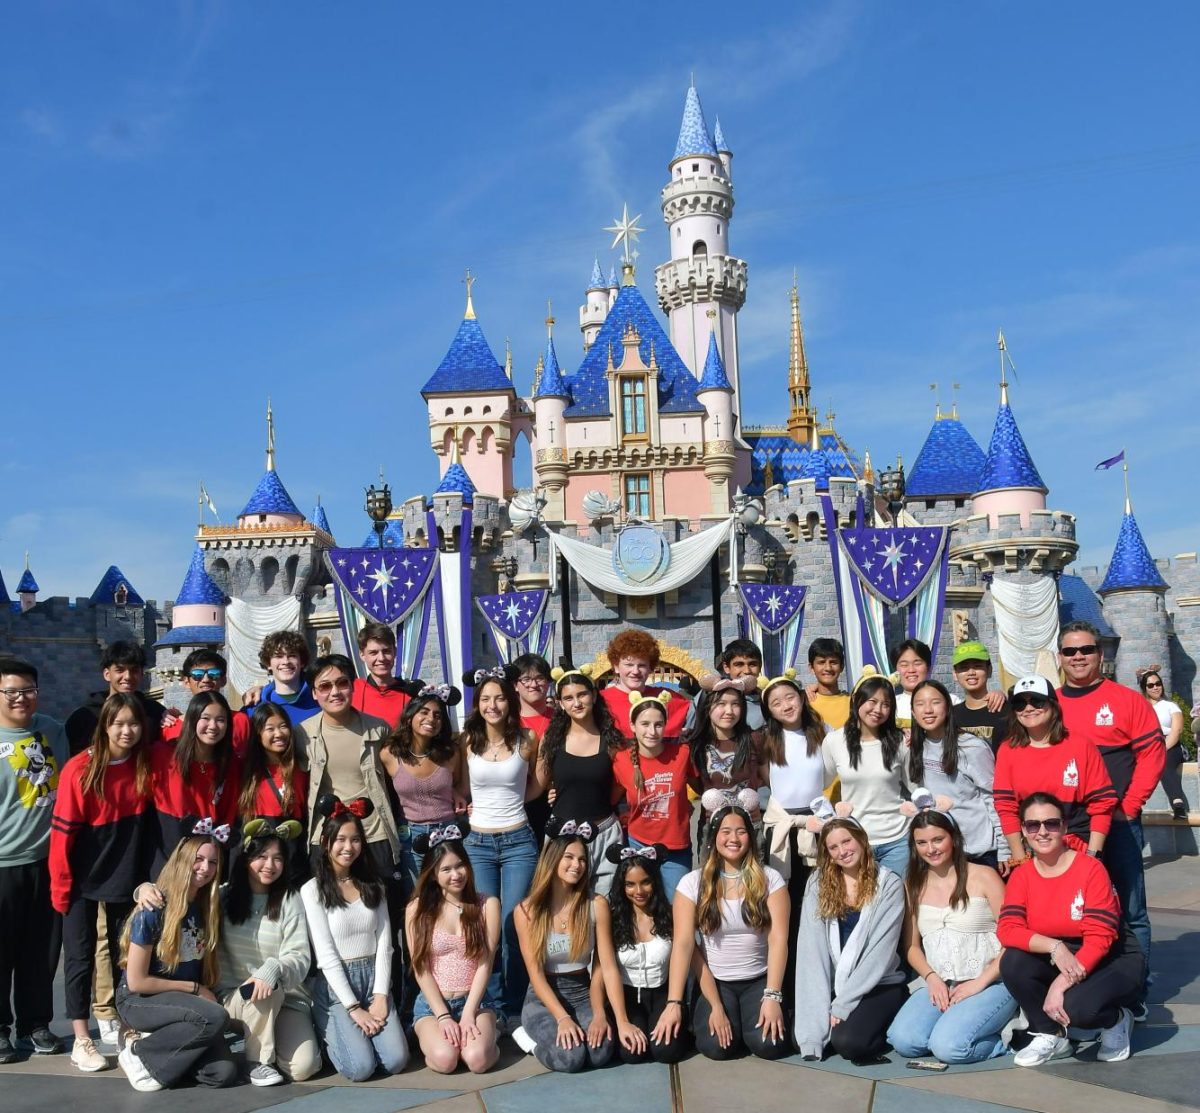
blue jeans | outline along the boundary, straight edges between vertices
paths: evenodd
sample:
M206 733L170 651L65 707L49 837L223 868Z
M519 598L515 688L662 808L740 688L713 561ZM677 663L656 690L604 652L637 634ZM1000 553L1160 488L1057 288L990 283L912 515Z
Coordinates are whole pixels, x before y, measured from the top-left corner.
M402 872L405 897L406 902L413 895L422 864L422 856L415 853L412 842L420 835L426 835L436 827L442 826L454 820L448 818L434 823L415 823L401 824L398 828L398 836L400 847L400 868Z
M926 988L922 985L909 998L894 1019L888 1031L888 1040L898 1054L907 1058L915 1058L931 1054L942 1062L960 1064L978 1062L1005 1054L1007 1050L1000 1033L1017 1011L1017 1003L1003 983L995 983L968 998L952 1005L943 1013L933 1003Z
M393 1001L389 1001L389 1010L385 1027L373 1037L369 1037L359 1028L347 1010L330 990L324 975L318 971L312 982L313 1009L315 1025L325 1043L331 1063L348 1081L359 1082L370 1079L379 1065L390 1074L401 1073L407 1064L409 1051L402 1027ZM375 958L367 957L343 963L350 986L363 1007L369 1006L372 1000L375 974Z
M666 858L661 860L659 868L668 904L672 902L678 882L693 868L691 848L668 851ZM635 849L642 849L647 845L629 836L628 845Z
M890 842L871 846L878 865L886 867L903 880L906 874L909 858L909 851L907 834L904 838Z
M496 965L488 986L488 997L500 1003L505 1017L516 1017L521 1010L528 981L514 925L513 916L516 906L527 896L539 856L539 846L530 826L526 824L514 830L494 833L471 831L464 843L474 871L477 892L498 897L501 905L502 935Z
M1151 926L1148 912L1142 852L1144 841L1141 819L1122 820L1114 817L1102 854L1102 862L1108 872L1121 907L1123 920L1134 934L1146 960L1147 977L1141 991L1140 998L1144 1003L1149 982L1151 939Z

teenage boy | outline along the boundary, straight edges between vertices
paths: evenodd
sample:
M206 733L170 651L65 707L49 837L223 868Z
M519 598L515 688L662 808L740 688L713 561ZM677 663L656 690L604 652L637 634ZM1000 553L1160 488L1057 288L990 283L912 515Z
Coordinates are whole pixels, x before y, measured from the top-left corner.
M117 641L108 645L103 652L100 663L102 676L107 685L104 689L91 693L85 703L74 711L66 720L65 729L71 756L90 747L98 720L99 712L109 695L121 693L132 694L139 700L146 717L150 744L161 738L162 722L166 713L162 704L146 695L141 689L145 671L145 654L141 646L131 641Z
M354 683L353 704L363 714L384 720L395 730L410 697L394 673L397 649L394 631L385 624L371 621L361 629L357 637L359 655L367 670L366 678L357 678Z
M763 661L761 650L752 640L738 637L729 642L717 656L714 663L716 671L725 677L736 680L748 676L756 683L762 671ZM757 688L753 688L746 696L746 721L752 730L760 730L764 724L762 707ZM683 730L686 734L695 724L698 695L689 708Z
M57 721L38 713L38 672L32 664L12 657L0 657L0 1064L17 1060L16 1039L29 1039L36 1054L61 1053L62 1045L49 1029L53 1011L53 979L61 941L61 921L51 907L48 861L51 815L61 769L69 754L63 726Z
M955 647L952 660L952 667L955 679L962 691L962 701L954 704L951 714L956 728L972 733L988 742L994 754L1007 736L1008 707L1006 699L997 711L992 708L994 694L987 690L992 671L990 653L980 641L965 641Z
M191 696L212 691L220 692L224 689L227 679L227 663L224 657L212 649L200 648L189 654L184 660L182 668L182 680ZM230 725L232 746L239 756L244 753L251 729L247 716L234 714ZM182 732L184 713L174 709L168 709L163 721L161 736L164 741L176 741Z
M277 631L267 636L262 643L259 656L260 667L267 671L272 679L264 686L251 688L243 696L243 711L248 717L259 702L270 702L281 706L295 727L317 713L319 708L304 673L309 661L309 650L304 638L296 631Z
M835 638L820 637L813 640L808 649L808 661L815 682L806 689L809 701L825 723L833 730L842 728L848 719L850 708L850 695L841 689L840 681L845 665L844 646Z

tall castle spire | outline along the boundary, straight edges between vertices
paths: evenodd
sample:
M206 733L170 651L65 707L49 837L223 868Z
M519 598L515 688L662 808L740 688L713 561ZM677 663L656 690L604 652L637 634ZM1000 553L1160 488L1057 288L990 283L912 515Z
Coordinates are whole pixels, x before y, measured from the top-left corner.
M797 279L794 271L793 284L790 294L791 311L788 380L790 410L787 425L788 434L799 443L807 442L816 426L816 416L810 404L811 385L804 344L800 312Z

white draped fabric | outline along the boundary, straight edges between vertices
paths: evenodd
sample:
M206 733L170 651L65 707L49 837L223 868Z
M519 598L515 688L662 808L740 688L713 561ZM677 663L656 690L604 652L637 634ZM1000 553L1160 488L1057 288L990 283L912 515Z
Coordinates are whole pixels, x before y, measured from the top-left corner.
M438 617L439 621L443 623L442 636L446 654L445 667L445 678L453 685L458 685L466 668L462 640L462 623L470 621L470 615L462 613L464 603L461 584L463 552L441 552L436 573L440 578L442 609ZM456 730L461 730L465 706L461 704L448 709L451 726Z
M263 639L271 632L300 629L301 601L293 595L278 602L267 605L252 605L243 600L234 599L226 606L226 644L229 668L229 681L236 692L241 693L254 686L264 684L268 678L259 665L259 653Z
M670 543L670 563L665 574L652 582L640 585L627 582L618 575L613 566L612 549L549 531L551 591L557 591L557 553L561 554L580 577L595 589L623 596L651 596L678 589L696 577L723 543L734 543L736 518L701 531L682 541Z
M1059 631L1058 586L1053 577L1040 577L1032 583L1017 582L997 574L990 585L996 622L1001 663L1005 671L1014 679L1035 674L1045 675L1057 683L1057 675L1052 669Z

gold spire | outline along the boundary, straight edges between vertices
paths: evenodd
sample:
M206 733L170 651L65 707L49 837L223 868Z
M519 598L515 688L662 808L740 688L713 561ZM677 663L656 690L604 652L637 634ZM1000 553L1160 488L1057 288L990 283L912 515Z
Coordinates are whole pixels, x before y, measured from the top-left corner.
M793 284L790 294L791 310L788 382L790 401L790 410L787 425L788 434L798 442L803 443L809 439L817 424L816 418L810 404L810 380L804 345L799 303L797 276L794 271Z
M548 332L548 339L552 339L553 333L553 327L556 322L552 310L552 301L548 298L547 303L548 312L545 321Z
M266 470L270 472L275 471L275 440L272 405L270 397L268 397L267 414L267 439L266 462Z
M869 448L864 454L863 474L862 478L865 483L874 484L875 476L872 463Z
M540 381L544 371L544 361L543 356L539 353L535 367L533 387L533 396L536 398L540 388Z
M452 427L452 439L450 453L450 465L461 464L458 435L458 426ZM381 484L382 482L382 468L381 470Z
M472 295L472 286L476 280L467 267L463 281L466 286L466 307L464 319L473 320L476 316L473 306Z

